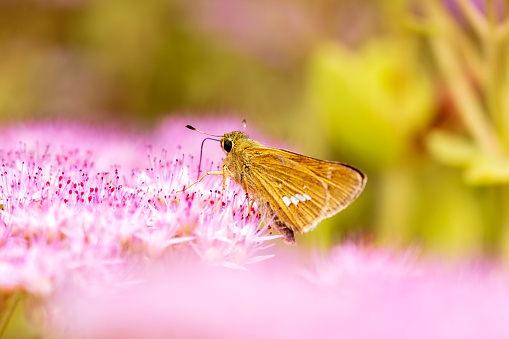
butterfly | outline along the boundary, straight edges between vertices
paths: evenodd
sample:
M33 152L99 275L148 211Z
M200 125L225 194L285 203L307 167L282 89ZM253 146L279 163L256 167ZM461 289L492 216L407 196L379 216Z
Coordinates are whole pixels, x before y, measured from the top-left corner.
M275 232L281 235L285 243L295 243L294 232L306 233L316 228L320 221L334 215L345 208L360 195L367 181L367 176L360 170L350 165L338 162L321 160L282 149L267 147L249 137L244 132L236 131L217 136L202 132L187 124L189 129L208 135L221 138L220 142L225 155L220 171L213 171L205 173L196 181L183 189L182 191L199 182L207 175L221 175L223 179L223 188L220 201L226 188L226 178L231 178L244 189L248 202L248 212L255 201L260 211L268 220L272 219L271 225Z

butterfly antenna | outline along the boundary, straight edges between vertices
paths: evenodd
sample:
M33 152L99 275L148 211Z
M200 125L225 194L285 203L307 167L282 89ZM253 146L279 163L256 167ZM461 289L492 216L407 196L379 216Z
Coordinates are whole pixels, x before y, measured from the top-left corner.
M207 140L221 141L213 138L206 138L202 141L200 149L200 155L198 169L198 179L200 178L201 170L201 166L203 151L204 142ZM222 138L222 136L215 135L209 134L199 130L194 127L190 125L186 125L186 128L203 134L211 136L216 137Z
M203 150L204 142L207 140L221 141L216 139L210 138L204 138L201 144L200 153L199 163L198 168L198 172L197 181L200 177L201 171L201 165Z
M211 136L216 137L222 138L222 136L218 135L214 135L206 133L197 129L194 127L190 125L186 125L186 129L187 128L194 131L207 135Z

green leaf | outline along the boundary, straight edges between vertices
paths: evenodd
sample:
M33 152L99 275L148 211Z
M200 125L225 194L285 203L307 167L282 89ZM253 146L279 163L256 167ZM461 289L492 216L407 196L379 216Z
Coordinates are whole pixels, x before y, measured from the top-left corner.
M479 153L478 149L476 147L469 139L446 132L445 131L435 130L428 134L425 140L425 143L427 150L434 159L438 162L449 166L460 167L467 167Z
M464 179L467 184L479 186L482 185L496 185L509 183L509 158L484 155L480 155L471 163L464 173Z
M309 73L309 86L308 90L310 111L316 112L328 137L336 149L347 154L353 159L378 167L384 167L394 163L407 154L418 131L428 124L433 112L434 98L430 81L421 66L417 63L416 50L408 40L400 39L391 40L375 40L358 50L351 50L338 44L325 44L318 48L312 58Z

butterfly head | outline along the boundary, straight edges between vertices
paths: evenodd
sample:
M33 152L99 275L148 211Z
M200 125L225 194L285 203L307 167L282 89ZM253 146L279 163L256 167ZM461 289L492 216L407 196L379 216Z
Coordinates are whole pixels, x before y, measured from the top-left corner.
M224 134L221 140L221 146L226 155L244 150L245 148L250 147L260 146L260 144L255 141L251 139L245 134L239 131L235 131L228 133Z
M227 133L222 136L214 135L203 132L189 125L186 125L187 128L198 132L207 135L214 137L220 137L221 146L223 150L227 156L231 153L235 153L244 151L247 147L255 147L262 146L261 144L251 139L244 133L240 131L235 131Z

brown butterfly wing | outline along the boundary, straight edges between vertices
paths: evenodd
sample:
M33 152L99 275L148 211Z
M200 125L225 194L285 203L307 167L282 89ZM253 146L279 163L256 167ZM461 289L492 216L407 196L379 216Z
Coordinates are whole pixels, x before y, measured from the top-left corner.
M284 150L276 150L284 153L286 158L294 161L298 161L309 169L327 185L330 196L325 217L330 217L347 207L350 203L358 197L364 188L367 180L366 175L360 170L350 165L338 162L320 160Z
M294 231L306 232L309 227L314 227L324 217L327 210L329 195L325 184L311 171L297 162L280 155L267 148L249 149L250 166L246 178L248 194L253 196L262 210L265 208L264 204L268 203L271 211L277 213L276 218L283 222L285 226Z
M304 233L314 229L323 218L330 217L346 207L360 194L365 185L366 177L363 172L351 166L341 163L321 160L305 156L285 150L260 147L248 149L250 174L248 184L248 193L254 195L260 206L260 201L265 201L279 209L277 216L291 229ZM312 198L304 201L300 199L306 195ZM290 199L290 205L285 198Z

